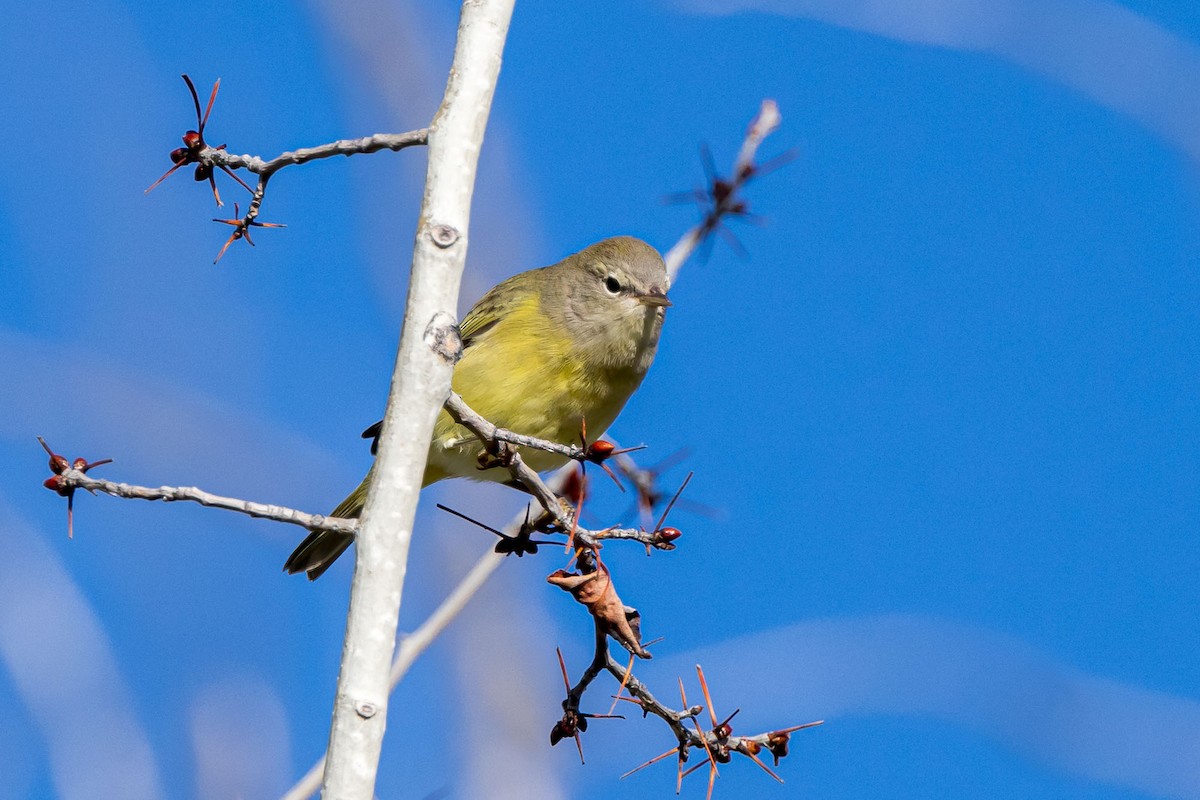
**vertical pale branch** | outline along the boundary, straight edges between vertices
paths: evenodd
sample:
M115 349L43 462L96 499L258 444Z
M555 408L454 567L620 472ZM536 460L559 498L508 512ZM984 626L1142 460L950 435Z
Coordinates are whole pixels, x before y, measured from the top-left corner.
M405 318L372 483L361 519L344 648L334 707L322 797L367 800L372 799L387 710L390 665L415 511L434 422L449 392L452 369L460 348L453 315L466 253L470 204L478 161L514 0L467 0L463 4L453 62L443 101L429 131L429 164L410 277Z

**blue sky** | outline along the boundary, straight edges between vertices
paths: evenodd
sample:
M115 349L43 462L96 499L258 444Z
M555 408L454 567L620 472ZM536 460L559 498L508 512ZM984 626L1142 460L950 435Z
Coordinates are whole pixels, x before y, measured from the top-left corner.
M796 735L779 788L747 762L723 769L716 797L1200 798L1199 546L1200 354L1200 13L1193 3L1001 0L683 0L672 2L517 6L481 168L463 306L505 275L553 261L603 236L632 232L665 251L696 217L660 197L700 183L699 142L726 166L762 97L777 99L785 122L763 153L798 148L797 161L751 187L750 204L768 223L736 228L749 259L718 244L709 260L683 268L655 367L612 431L622 441L649 443L648 463L687 446L691 498L719 510L715 517L677 510L681 549L648 559L635 548L605 551L626 601L641 608L647 637L667 636L638 674L664 693L703 662L720 712L741 706L740 732L827 718L826 726ZM278 571L301 532L200 508L80 497L70 542L61 501L44 490L39 433L68 456L115 457L107 476L144 485L184 484L320 512L333 507L368 467L359 431L379 417L388 384L425 157L417 150L289 168L273 181L262 219L288 223L210 264L225 235L206 189L180 174L144 197L191 121L182 71L203 89L223 78L209 138L256 154L426 123L441 95L457 14L428 4L176 5L66 2L47 12L0 0L0 240L0 541L0 798L278 796L322 751L337 667L350 563L312 585ZM671 744L664 725L636 720L596 723L585 736L588 766L545 742L560 701L555 645L575 671L585 664L591 629L580 608L542 579L560 564L549 557L506 564L480 600L417 666L394 700L379 783L380 797L660 797L672 788L667 763L620 782L616 776ZM400 627L415 627L490 541L431 510L435 498L502 523L517 506L510 492L456 481L425 493ZM627 502L602 484L596 510L617 514Z

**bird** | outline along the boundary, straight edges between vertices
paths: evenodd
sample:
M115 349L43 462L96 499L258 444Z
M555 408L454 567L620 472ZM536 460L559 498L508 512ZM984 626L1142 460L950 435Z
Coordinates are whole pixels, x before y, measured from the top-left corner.
M603 435L641 383L655 357L669 299L669 278L662 256L650 244L631 236L616 236L596 243L552 265L522 272L498 284L481 298L461 321L462 355L453 372L452 387L472 409L497 426L525 435L564 444L576 442L584 424L591 436ZM505 481L511 477L504 468L479 469L480 443L470 431L454 422L443 408L435 423L422 486L453 477ZM353 542L353 534L319 530L311 531L285 562L284 570L290 574L305 572L310 580L318 579ZM362 511L372 475L371 471L330 515L356 519ZM518 448L527 464L540 473L564 464L567 457L539 450ZM365 430L363 437L378 437L382 422Z

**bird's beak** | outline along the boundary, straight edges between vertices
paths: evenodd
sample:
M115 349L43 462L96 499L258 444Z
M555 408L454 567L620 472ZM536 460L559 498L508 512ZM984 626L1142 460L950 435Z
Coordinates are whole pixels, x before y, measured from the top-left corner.
M663 290L657 287L651 287L648 291L637 296L638 301L644 305L650 307L670 307L672 304Z

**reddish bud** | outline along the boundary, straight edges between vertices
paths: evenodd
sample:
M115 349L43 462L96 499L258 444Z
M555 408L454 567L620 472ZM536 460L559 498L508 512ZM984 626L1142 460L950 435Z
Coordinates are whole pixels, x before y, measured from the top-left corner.
M83 458L76 458L72 465L73 469L86 472L88 466L88 462Z
M46 479L43 483L44 487L56 492L60 490L61 480L61 476L55 475Z
M171 151L170 158L174 164L179 164L187 159L188 153L188 148L177 148Z
M773 732L768 737L767 746L773 756L775 765L778 766L780 759L786 757L790 751L788 747L790 738L790 734L785 732Z
M58 454L52 454L49 463L50 469L58 476L70 468L70 464L65 457Z
M193 130L189 130L183 135L182 140L185 146L189 149L193 149L203 142L202 137L200 133Z
M670 542L676 540L682 535L680 530L672 527L665 527L658 530L656 534L659 539L663 541Z
M589 458L597 461L601 461L611 456L616 447L613 443L606 440L597 440L588 447L587 454Z

